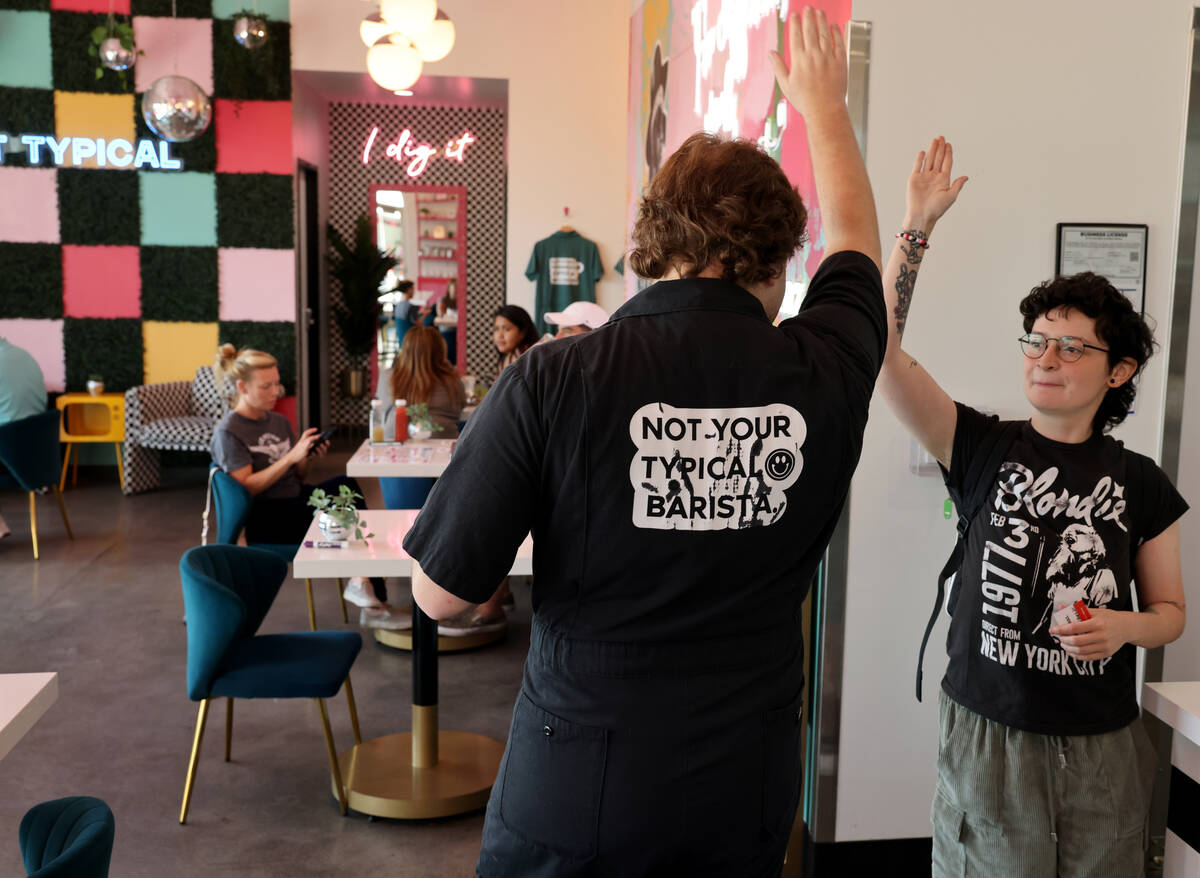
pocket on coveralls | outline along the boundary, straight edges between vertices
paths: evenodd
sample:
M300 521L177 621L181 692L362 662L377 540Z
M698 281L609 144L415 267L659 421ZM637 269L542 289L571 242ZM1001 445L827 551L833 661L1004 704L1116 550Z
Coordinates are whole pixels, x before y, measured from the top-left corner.
M573 723L542 709L522 693L517 702L507 748L506 766L499 790L499 812L501 820L510 831L528 841L570 857L583 858L595 855L599 812L607 750L607 730Z

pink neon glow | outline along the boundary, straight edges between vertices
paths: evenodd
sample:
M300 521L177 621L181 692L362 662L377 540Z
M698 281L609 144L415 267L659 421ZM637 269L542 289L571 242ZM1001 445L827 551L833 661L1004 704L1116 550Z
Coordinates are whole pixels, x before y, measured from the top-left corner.
M449 160L455 160L461 164L464 160L466 147L477 140L470 131L464 131L460 137L447 141L444 150L427 143L415 141L411 130L406 128L394 142L387 145L385 152L386 156L402 163L407 162L406 173L413 178L420 176L428 167L429 162L440 155ZM373 145L380 129L376 126L372 130L365 143L362 160L364 164L369 164Z
M374 141L379 132L378 127L374 127L366 142L363 154L363 163L368 165L369 159L370 151Z

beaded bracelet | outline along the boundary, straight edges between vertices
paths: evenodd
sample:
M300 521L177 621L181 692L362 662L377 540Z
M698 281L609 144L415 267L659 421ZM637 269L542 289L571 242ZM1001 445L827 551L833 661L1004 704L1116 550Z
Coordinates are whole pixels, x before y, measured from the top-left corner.
M907 231L896 232L895 237L903 239L923 249L928 249L930 245L928 240L917 236Z

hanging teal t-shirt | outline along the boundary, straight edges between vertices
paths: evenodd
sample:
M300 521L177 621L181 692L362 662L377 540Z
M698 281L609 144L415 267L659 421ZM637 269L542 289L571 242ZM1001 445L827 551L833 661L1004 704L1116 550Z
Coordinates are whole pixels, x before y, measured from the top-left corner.
M574 232L559 231L535 244L526 272L526 277L536 282L534 318L539 337L548 331L544 316L545 312L558 312L574 301L595 302L595 285L604 272L596 243Z

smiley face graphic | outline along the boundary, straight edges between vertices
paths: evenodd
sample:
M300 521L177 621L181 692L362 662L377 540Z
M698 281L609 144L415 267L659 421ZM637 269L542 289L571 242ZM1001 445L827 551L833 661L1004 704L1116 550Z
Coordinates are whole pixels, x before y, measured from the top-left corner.
M767 458L765 465L766 474L775 481L783 481L791 474L795 466L795 457L791 452L785 449L775 449Z

